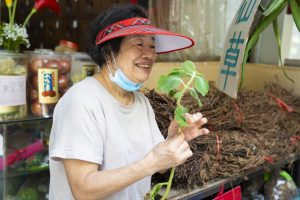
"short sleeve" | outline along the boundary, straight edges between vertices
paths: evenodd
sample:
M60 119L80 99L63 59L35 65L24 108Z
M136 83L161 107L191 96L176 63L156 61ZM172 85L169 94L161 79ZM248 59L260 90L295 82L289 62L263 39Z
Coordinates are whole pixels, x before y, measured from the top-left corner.
M105 138L105 120L100 108L94 109L96 106L92 99L87 97L86 95L81 95L71 92L62 98L61 98L55 109L53 119L53 123L51 131L49 150L51 158L55 160L68 159L77 159L91 162L99 164L102 164Z

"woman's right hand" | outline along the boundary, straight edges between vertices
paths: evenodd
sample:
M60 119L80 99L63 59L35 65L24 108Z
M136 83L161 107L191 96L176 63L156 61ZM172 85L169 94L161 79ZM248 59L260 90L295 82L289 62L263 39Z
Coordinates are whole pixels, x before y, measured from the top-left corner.
M186 142L184 134L179 134L167 139L163 142L162 142L157 145L149 152L145 158L146 163L149 168L151 175L159 171L165 170L179 165L183 163L190 157L193 155L192 151L191 151L188 143Z

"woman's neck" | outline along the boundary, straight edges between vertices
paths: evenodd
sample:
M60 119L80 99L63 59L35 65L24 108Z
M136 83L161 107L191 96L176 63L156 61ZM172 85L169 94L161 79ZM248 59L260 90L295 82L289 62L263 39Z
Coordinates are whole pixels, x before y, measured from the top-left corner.
M109 78L109 71L107 66L102 66L102 67L99 72L94 75L94 78L100 82L110 94L114 97L121 103L124 105L132 105L134 102L134 96L132 92L129 92L121 88L112 82Z

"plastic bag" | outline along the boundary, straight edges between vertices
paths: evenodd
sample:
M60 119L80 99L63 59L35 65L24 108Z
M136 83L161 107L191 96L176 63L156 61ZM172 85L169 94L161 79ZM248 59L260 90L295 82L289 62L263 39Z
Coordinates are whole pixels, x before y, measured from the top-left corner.
M266 199L273 200L281 200L292 199L297 196L297 188L291 176L286 172L282 170L277 170L272 173L273 174L268 174L266 179L267 181L264 188L264 191Z

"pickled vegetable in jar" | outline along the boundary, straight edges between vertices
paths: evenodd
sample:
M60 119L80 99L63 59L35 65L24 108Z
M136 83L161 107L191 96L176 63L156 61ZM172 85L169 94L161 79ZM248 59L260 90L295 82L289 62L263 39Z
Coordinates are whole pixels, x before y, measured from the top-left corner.
M62 53L54 52L40 53L32 52L30 55L30 61L28 65L29 69L29 94L31 105L31 111L33 115L44 116L50 116L53 112L53 110L60 97L66 92L69 87L69 75L71 68L71 59L69 55Z
M18 119L27 116L26 86L27 72L27 55L8 51L0 51L0 92L1 96L0 101L0 120Z

